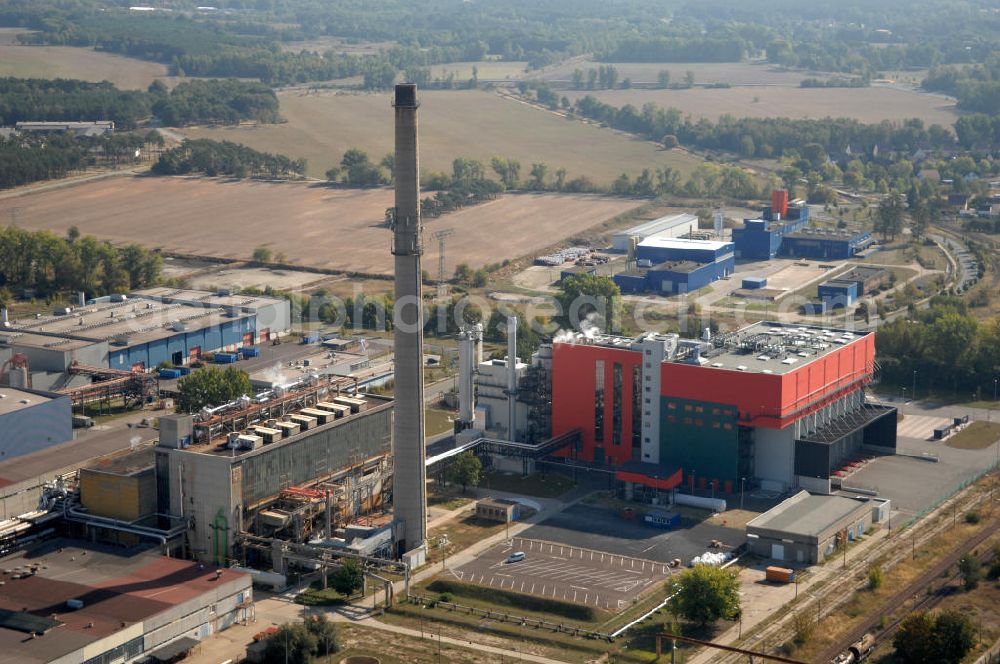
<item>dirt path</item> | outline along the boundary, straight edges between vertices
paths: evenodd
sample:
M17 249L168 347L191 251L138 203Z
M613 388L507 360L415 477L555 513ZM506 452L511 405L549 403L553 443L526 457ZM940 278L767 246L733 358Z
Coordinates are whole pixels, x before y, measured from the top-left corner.
M362 625L415 638L435 640L452 645L523 661L537 662L543 664L565 664L564 660L558 660L519 651L505 649L446 636L427 633L412 629L399 626L386 624L374 619L365 619Z

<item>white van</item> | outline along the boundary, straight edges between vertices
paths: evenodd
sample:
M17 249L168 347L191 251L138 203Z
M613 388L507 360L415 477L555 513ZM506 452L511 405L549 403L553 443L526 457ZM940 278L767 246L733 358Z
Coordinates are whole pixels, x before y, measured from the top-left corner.
M521 551L512 553L507 559L506 562L509 564L519 562L525 560L525 553Z

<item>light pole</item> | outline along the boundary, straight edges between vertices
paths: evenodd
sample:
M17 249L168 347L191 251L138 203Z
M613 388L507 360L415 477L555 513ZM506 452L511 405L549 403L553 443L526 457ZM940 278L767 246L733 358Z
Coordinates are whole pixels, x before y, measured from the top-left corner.
M743 510L744 508L744 497L745 477L741 477L741 484L740 486L741 490L741 494L740 509Z
M994 382L993 401L996 402L997 400L998 378L994 378Z
M916 386L917 370L913 370L913 374L912 389L911 394L913 399L916 400Z

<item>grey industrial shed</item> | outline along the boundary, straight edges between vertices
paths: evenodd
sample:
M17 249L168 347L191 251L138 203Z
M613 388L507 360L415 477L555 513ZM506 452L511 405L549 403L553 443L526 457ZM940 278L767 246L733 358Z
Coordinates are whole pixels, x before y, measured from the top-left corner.
M834 551L839 537L846 536L849 541L855 540L871 529L875 507L868 498L820 495L812 495L804 490L747 523L746 529L749 549L752 553L780 561L815 564Z

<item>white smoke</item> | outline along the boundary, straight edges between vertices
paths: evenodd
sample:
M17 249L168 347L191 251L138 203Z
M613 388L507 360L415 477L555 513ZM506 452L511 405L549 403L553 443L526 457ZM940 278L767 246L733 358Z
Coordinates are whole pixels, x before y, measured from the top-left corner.
M603 318L596 312L591 312L580 324L581 332L587 340L593 340L601 333Z
M593 341L601 334L603 319L597 312L591 312L585 319L580 322L580 333L572 330L561 329L553 336L553 343L565 343L574 344L578 341Z
M285 375L282 369L282 364L277 361L274 365L267 369L264 375L267 382L273 385L278 385L285 382Z
M141 436L135 435L130 438L130 449L133 450L141 443Z

